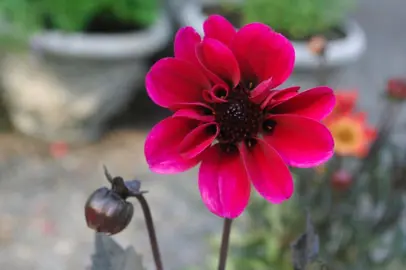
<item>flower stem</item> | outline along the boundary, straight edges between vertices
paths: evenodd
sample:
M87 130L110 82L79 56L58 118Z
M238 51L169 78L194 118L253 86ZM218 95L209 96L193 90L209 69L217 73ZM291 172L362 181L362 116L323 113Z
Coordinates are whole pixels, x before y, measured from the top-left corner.
M147 229L149 234L150 244L152 249L153 257L156 267L157 270L163 270L163 267L160 254L158 243L155 231L153 220L149 206L143 194L142 193L140 194L135 196L138 200L141 205L143 211Z
M231 231L232 219L225 218L224 221L223 229L222 240L220 249L219 262L218 266L218 270L225 270L227 257L228 253L229 241L230 233Z
M368 155L363 159L363 161L356 171L355 175L355 179L359 178L368 168L368 166L371 160L376 157L387 140L391 130L392 130L402 107L400 104L389 101L387 101L384 108L378 123L379 130L378 131L377 137L370 147Z

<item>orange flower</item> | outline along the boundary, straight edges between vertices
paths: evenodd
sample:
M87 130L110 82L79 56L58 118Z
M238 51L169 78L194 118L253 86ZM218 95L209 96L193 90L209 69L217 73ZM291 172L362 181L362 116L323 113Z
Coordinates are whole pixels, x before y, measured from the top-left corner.
M358 97L358 92L355 90L347 90L345 91L337 91L335 92L336 102L335 106L332 112L325 120L325 122L327 122L334 118L343 114L347 114L353 112L355 108Z
M336 100L336 104L333 113L348 113L353 111L355 107L358 97L358 92L354 90L352 91L341 91L335 92Z
M335 153L339 155L346 156L355 156L361 158L365 156L368 152L370 143L376 138L376 129L368 127L365 122L366 117L366 113L348 114L349 113L330 118L326 121L326 125L330 130L333 136L335 143Z

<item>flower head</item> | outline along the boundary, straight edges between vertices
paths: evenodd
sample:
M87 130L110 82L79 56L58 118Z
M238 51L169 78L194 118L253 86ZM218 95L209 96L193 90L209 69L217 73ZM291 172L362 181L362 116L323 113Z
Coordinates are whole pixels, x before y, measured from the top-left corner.
M344 156L355 156L361 158L365 156L368 152L370 144L376 137L376 129L368 127L365 122L366 114L364 113L356 113L354 114L343 114L343 115L331 118L326 121L326 124L330 130L334 138L335 144L335 150L336 154Z
M145 156L151 170L158 173L177 173L185 171L201 162L198 184L203 201L210 211L221 217L234 218L240 215L249 201L251 185L266 199L273 203L280 203L291 197L293 190L293 181L288 166L309 167L318 165L329 159L333 153L334 143L330 132L320 121L330 113L335 103L333 91L327 87L318 87L299 93L299 87L292 87L281 90L276 90L291 74L294 63L294 50L290 42L283 36L275 32L269 27L260 23L253 23L246 25L237 31L225 18L213 14L204 23L204 39L191 27L182 28L177 33L175 39L175 57L162 59L155 63L147 75L146 86L148 94L155 103L174 112L173 116L163 120L152 129L145 142Z

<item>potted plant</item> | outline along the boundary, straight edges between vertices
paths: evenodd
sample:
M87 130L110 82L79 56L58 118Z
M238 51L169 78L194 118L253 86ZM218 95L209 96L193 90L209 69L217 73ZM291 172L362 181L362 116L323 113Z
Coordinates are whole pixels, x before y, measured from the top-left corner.
M158 0L102 0L98 1L90 0L53 1L43 0L32 1L28 0L2 0L0 7L0 44L4 45L0 49L3 53L0 76L4 88L2 94L13 125L21 132L50 141L61 140L74 143L92 141L99 137L103 128L103 123L127 103L137 87L144 84L144 76L148 68L148 58L166 46L171 36L171 25L166 12L161 8ZM28 44L28 50L12 51L16 44Z
M275 31L282 33L292 41L296 52L296 68L313 69L319 67L319 57L308 49L308 43L312 37L319 36L325 37L328 45L325 54L325 63L327 67L339 67L355 61L362 55L366 46L366 41L364 32L357 22L348 19L347 15L354 3L353 0L281 0L239 0L221 0L217 1L211 0L187 2L181 11L179 18L182 25L192 25L203 35L203 23L209 14L219 13L229 19L237 28L246 23L257 21L265 23L272 27Z

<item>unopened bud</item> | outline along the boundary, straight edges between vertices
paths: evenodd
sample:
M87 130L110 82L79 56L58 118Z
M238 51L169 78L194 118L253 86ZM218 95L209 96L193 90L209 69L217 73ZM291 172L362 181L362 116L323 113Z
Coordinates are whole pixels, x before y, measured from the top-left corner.
M132 218L134 210L133 205L125 200L129 197L134 197L140 195L145 192L140 191L140 182L137 180L124 181L122 177L112 177L105 166L104 168L104 172L107 179L111 185L111 189L104 187L95 190L89 197L85 205L85 216L88 227L96 231L112 235L120 232L126 228L130 222Z
M102 187L93 192L93 193L88 199L85 205L85 216L88 227L98 232L106 233L112 235L120 232L127 227L131 220L134 212L133 205L129 202L125 201L121 196L114 191L104 187Z

